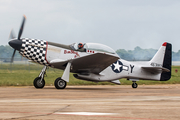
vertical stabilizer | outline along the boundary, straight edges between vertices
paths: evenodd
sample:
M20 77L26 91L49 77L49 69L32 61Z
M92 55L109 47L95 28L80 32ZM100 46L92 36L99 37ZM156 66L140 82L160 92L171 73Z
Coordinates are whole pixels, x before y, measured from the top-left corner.
M159 49L155 55L151 60L151 62L150 60L152 66L158 67L162 66L162 67L167 69L170 70L170 72L162 72L161 75L160 80L163 81L169 80L171 78L171 70L172 56L172 45L170 43L164 42L166 43L163 43L161 47Z

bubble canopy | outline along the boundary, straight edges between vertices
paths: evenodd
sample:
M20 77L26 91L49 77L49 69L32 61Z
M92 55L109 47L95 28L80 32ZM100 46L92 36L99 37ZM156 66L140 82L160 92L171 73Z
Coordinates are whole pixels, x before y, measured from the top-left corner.
M103 52L108 53L115 54L115 51L111 48L105 45L97 43L84 43L84 44L83 48L87 50L85 51L90 50L91 50L99 52ZM76 51L79 51L78 44L79 43L74 43L70 45L71 48Z

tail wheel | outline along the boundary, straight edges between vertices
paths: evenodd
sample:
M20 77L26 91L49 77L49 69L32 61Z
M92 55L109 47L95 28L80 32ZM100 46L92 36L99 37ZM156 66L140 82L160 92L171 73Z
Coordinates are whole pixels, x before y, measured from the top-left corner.
M64 89L65 88L67 83L65 82L67 81L62 80L60 76L59 78L56 79L54 83L54 84L57 90L58 89Z
M36 77L38 78L35 78L33 83L35 88L40 89L44 87L45 85L45 80L43 78L42 81L40 77Z
M138 84L134 82L133 81L132 88L137 88L138 86Z

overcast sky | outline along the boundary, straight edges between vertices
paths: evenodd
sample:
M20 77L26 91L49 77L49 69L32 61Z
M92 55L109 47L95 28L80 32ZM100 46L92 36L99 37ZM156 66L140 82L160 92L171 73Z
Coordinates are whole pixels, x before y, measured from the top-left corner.
M22 20L22 16L25 14L27 18L22 37L31 38L36 38L58 43L65 44L71 44L77 42L84 42L82 43L91 42L101 43L111 47L115 50L120 49L133 50L136 46L140 46L142 48L152 48L157 49L161 46L163 42L168 42L172 43L173 51L177 52L180 48L180 0L0 0L0 45L7 45L10 31L13 28L17 37Z

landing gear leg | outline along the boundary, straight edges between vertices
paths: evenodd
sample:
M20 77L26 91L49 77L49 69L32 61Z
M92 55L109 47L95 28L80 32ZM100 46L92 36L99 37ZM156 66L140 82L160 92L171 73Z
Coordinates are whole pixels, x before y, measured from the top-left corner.
M71 61L70 63L69 61L66 67L62 76L62 78L60 77L55 80L54 85L56 88L57 89L64 89L66 86L67 82L69 82L69 77L71 65Z
M137 81L133 81L132 88L137 88L138 86L139 85L135 82Z
M44 74L46 74L46 72L47 66L44 66L38 77L35 78L33 83L35 88L40 89L44 87L45 85Z

